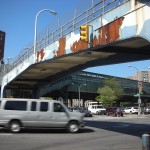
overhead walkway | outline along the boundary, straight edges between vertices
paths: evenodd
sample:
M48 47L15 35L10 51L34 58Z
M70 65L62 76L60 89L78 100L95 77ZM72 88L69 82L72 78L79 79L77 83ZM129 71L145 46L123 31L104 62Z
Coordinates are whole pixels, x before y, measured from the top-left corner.
M148 0L99 0L99 2L92 7L70 21L52 33L48 32L44 34L43 38L37 38L36 49L35 54L33 50L34 49L33 45L27 50L22 51L19 55L11 64L7 64L2 75L3 76L1 90L1 96L5 96L5 90L9 88L20 88L33 89L34 97L38 97L39 94L35 94L44 86L50 83L70 74L71 73L88 68L89 67L120 63L132 61L136 61L150 59L150 27L149 29L150 21L150 11L149 7L150 3ZM89 24L92 28L92 32L90 32L90 39L88 43L84 42L80 40L80 26L85 24ZM45 29L48 31L50 29Z

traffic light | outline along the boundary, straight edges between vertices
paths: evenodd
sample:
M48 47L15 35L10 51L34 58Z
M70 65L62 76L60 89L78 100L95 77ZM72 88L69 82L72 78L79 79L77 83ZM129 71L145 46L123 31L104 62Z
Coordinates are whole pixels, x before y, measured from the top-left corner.
M142 94L142 82L139 81L138 84L139 94Z
M142 94L143 93L142 89L142 85L139 89L139 94Z
M80 40L84 41L85 42L89 42L89 25L87 23L86 25L80 26Z

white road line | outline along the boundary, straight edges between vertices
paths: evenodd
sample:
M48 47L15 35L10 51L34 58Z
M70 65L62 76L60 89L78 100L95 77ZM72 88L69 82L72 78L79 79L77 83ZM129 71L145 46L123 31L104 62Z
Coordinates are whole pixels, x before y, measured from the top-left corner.
M0 133L0 137L1 135L4 136L9 136L13 134L10 133Z

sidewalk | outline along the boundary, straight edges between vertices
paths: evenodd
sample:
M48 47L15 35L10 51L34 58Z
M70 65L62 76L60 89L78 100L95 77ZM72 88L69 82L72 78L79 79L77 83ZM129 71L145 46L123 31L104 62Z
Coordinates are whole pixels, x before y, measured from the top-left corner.
M122 117L118 117L103 115L93 115L93 117L85 117L84 120L117 120L115 119L119 120L117 119L124 119L122 120L127 119L134 119L138 118L136 119L141 118L150 118L150 114L147 115L143 114L142 114L138 116L137 114L126 114Z
M139 116L136 114L125 114L124 117L133 118L142 118L149 117L150 119L150 114L140 114Z

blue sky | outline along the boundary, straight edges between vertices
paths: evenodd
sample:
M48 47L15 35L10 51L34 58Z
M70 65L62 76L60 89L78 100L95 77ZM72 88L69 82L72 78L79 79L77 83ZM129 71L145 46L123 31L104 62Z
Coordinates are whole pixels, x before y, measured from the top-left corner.
M21 50L25 48L29 44L33 43L34 35L34 27L35 17L38 12L43 9L50 9L55 11L59 14L55 15L52 15L47 12L43 13L38 17L37 32L38 33L45 29L49 24L52 28L52 29L58 26L58 18L60 21L60 25L62 25L73 18L74 17L75 9L76 9L77 14L79 14L83 11L90 7L92 4L92 0L1 0L0 6L0 30L6 32L5 48L4 57L5 58L11 57L14 58L18 55ZM122 77L130 76L135 74L136 70L133 68L128 68L128 65L132 65L137 67L140 70L147 70L146 67L150 66L150 60L145 61L135 62L134 62L122 64L105 66L91 68L86 70L89 71L104 74ZM95 0L95 2L97 1L99 0Z

